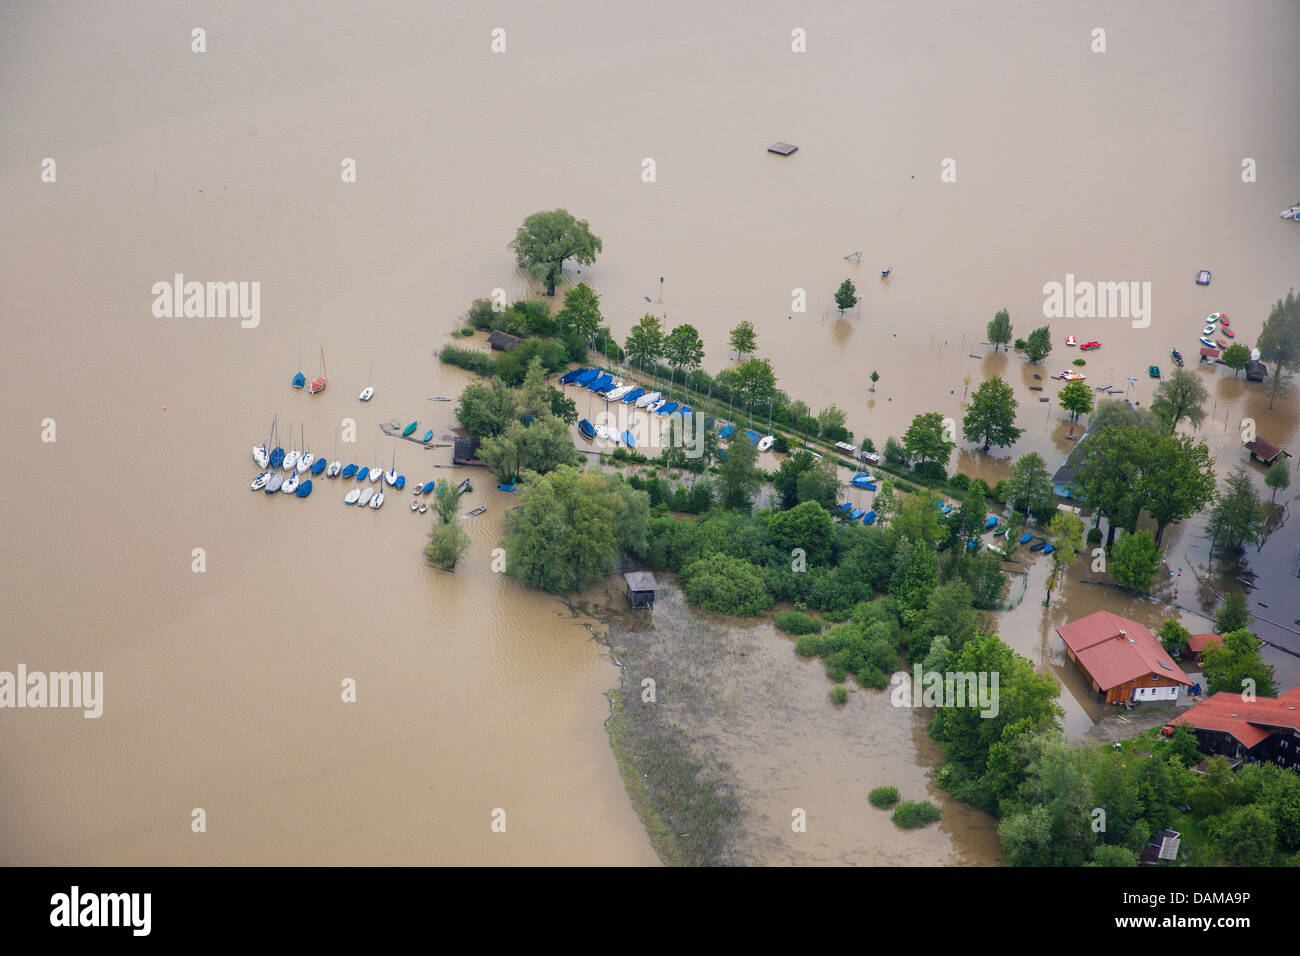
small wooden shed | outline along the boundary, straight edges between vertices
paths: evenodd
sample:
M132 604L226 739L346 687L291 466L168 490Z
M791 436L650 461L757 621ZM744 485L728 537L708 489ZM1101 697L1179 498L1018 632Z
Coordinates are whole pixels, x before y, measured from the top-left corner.
M479 459L477 455L480 439L475 437L456 437L453 446L452 463L456 465L477 466L485 466L486 462Z
M523 339L500 330L493 330L488 337L488 342L492 349L497 350L513 350L519 346L523 341Z
M1250 360L1245 367L1247 381L1254 382L1263 382L1268 375L1268 371L1265 364L1257 360Z
M1266 465L1270 465L1280 456L1290 457L1289 453L1263 438L1257 438L1250 442L1246 443L1245 447L1250 451L1252 458Z
M635 571L624 574L626 589L625 593L632 608L653 608L657 589L657 583L653 575L647 571Z

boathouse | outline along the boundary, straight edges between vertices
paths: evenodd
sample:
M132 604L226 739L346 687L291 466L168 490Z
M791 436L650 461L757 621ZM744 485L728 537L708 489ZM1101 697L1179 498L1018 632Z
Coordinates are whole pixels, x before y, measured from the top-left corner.
M523 341L523 339L500 330L494 330L489 334L488 342L492 349L510 351L518 347Z
M1257 438L1244 445L1250 452L1252 458L1266 465L1271 465L1280 456L1290 457L1290 454L1263 438Z
M476 456L481 439L475 437L455 437L453 445L453 454L452 461L453 465L477 466L483 466L487 464Z
M1268 371L1265 364L1257 360L1251 359L1245 367L1247 381L1254 382L1263 382L1268 375Z
M657 589L657 583L653 575L647 571L635 571L624 574L626 589L626 595L632 608L653 608Z
M1085 432L1078 440L1052 478L1054 494L1059 497L1084 502L1081 491L1075 480L1078 468L1083 459L1082 449L1090 432Z
M1098 611L1055 629L1066 647L1068 657L1089 680L1094 691L1108 703L1148 702L1177 700L1181 688L1191 686L1192 682L1163 649L1154 635L1142 624L1105 611Z
M1247 703L1240 693L1220 691L1181 714L1163 728L1162 733L1169 736L1177 725L1186 724L1196 734L1198 750L1209 755L1222 755L1235 762L1269 763L1300 772L1300 684L1277 698L1258 697Z
M1210 647L1223 645L1223 640L1220 635L1212 633L1190 635L1187 640L1187 645L1198 667L1200 666L1202 654Z

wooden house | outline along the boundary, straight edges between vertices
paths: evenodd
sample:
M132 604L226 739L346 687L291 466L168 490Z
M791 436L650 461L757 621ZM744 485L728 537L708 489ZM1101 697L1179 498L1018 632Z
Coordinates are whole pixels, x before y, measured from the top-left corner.
M452 461L453 465L478 466L486 466L486 463L477 457L480 439L475 437L456 437L454 441Z
M1268 375L1268 371L1265 364L1257 360L1252 360L1247 363L1245 368L1247 381L1254 382L1263 382Z
M488 337L488 342L492 349L497 350L513 350L519 346L523 341L523 339L500 330L493 330Z
M653 608L657 589L657 583L653 575L647 571L635 571L624 574L626 589L625 593L632 608Z
M1266 465L1270 465L1280 456L1290 457L1289 453L1263 438L1257 438L1250 442L1246 443L1245 447L1250 451L1252 458Z
M1300 773L1300 684L1277 698L1258 697L1251 701L1244 701L1240 693L1218 692L1181 714L1164 727L1162 732L1168 736L1180 724L1187 724L1196 735L1198 750L1209 755L1222 755L1235 762L1271 763Z
M1094 691L1108 703L1176 701L1182 688L1191 686L1192 682L1164 650L1155 636L1142 624L1105 611L1098 611L1056 629L1066 647L1068 657L1089 680Z

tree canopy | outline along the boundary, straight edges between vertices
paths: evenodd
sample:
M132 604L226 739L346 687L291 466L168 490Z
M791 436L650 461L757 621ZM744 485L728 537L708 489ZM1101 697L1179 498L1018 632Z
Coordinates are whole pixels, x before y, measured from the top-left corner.
M1013 336L1012 327L1008 311L1004 308L999 310L988 324L986 331L989 342L996 347L1001 345L1005 351Z
M1185 418L1198 428L1205 416L1203 404L1208 394L1197 373L1190 369L1176 368L1169 378L1162 380L1157 387L1151 407L1153 412L1165 422L1171 435L1181 421Z
M1003 448L1014 444L1023 432L1014 426L1017 404L1010 386L998 376L984 381L974 392L967 412L963 420L963 435L966 440L980 443L986 452L992 444Z
M1290 289L1285 299L1281 299L1275 304L1262 328L1257 344L1263 358L1272 364L1273 383L1270 392L1269 408L1271 408L1283 379L1300 367L1300 299Z
M730 348L737 353L738 357L742 357L747 354L752 354L756 348L757 336L753 323L746 320L740 322L730 331L729 342Z
M1030 361L1036 364L1041 362L1051 351L1052 347L1051 340L1050 327L1043 326L1033 330L1026 339L1025 352Z
M602 250L602 240L591 233L587 221L577 220L563 208L550 211L534 213L525 219L509 246L516 254L518 265L546 283L546 295L553 296L562 275L563 264L566 259L572 259L583 265L591 265Z

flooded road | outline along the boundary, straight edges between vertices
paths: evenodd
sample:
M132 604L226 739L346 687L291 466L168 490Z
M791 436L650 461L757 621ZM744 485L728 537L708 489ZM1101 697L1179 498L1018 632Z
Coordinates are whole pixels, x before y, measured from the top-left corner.
M0 190L5 207L0 455L20 467L0 509L6 531L0 668L104 670L106 709L98 721L63 711L5 711L0 758L0 860L9 863L654 863L600 727L617 669L561 603L523 590L490 568L507 497L481 476L471 552L454 576L428 570L419 555L430 521L409 514L400 495L375 514L342 507L343 487L322 478L310 500L249 494L250 452L278 413L281 438L300 427L313 451L366 465L396 461L411 483L442 475L450 456L383 439L376 424L396 418L449 434L454 396L469 378L431 358L472 298L534 291L505 246L526 214L563 205L592 224L606 252L583 271L620 339L648 308L701 330L710 371L728 363L727 330L749 318L784 390L817 408L840 404L854 433L882 442L922 410L960 417L964 377L1003 374L1015 385L1026 435L1011 454L1039 450L1052 468L1069 449L1059 409L1037 406L1031 375L1059 371L1064 333L1102 339L1086 370L1091 385L1137 377L1134 399L1148 403L1154 383L1140 376L1175 346L1191 357L1203 315L1224 310L1247 344L1295 275L1300 231L1276 216L1295 196L1299 131L1279 107L1300 95L1293 50L1300 10L1286 2L1252 4L1248 13L1208 2L1047 10L1027 2L967 10L944 4L823 4L795 13L775 2L599 8L567 0L543 7L226 2L175 6L154 0L118 10L91 3L0 9ZM1087 280L1152 282L1151 326L1137 329L1125 318L1052 323L1058 349L1039 371L978 344L995 309L1008 307L1017 336L1042 323L1043 285L1072 273ZM924 732L851 698L848 720L885 722L891 743L819 741L816 722L769 757L803 767L820 751L828 800L854 800L880 758L917 789L923 785ZM1300 447L1294 387L1269 412L1261 388L1210 370L1215 409L1204 427L1226 471L1242 417L1280 446ZM179 273L194 281L260 282L260 319L154 317L152 286ZM868 815L818 858L928 862L988 859L939 826L894 845ZM1300 544L1291 520L1253 564L1276 621L1300 617L1284 561ZM1003 635L1027 654L1045 634L1033 587ZM964 450L954 462L973 474L1004 475L1011 457ZM314 378L324 348L330 387L316 398L288 388L295 371ZM859 314L832 313L832 292L851 276L864 296ZM778 836L749 848L754 861L791 861L796 850ZM798 680L832 721L819 668L798 663ZM1062 615L1093 606L1092 586L1062 595ZM795 782L755 812L783 820ZM1172 544L1194 555L1197 522L1187 522ZM764 152L778 138L801 146L787 159ZM492 809L507 809L507 833L490 832ZM1258 182L1241 182L1242 157L1257 161ZM1107 29L1107 52L1089 50L1094 27ZM356 679L357 703L341 703L340 682ZM190 832L193 808L207 811L207 833ZM357 403L373 362L376 399ZM1208 290L1191 283L1198 268L1215 272ZM807 53L790 51L794 29L806 33ZM335 444L353 419L356 442Z

